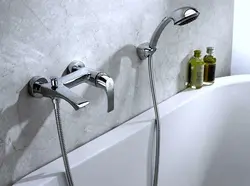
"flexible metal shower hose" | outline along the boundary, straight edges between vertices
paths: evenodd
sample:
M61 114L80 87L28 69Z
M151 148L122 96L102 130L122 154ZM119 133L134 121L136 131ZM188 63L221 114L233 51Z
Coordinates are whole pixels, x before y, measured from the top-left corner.
M55 98L51 100L53 101L55 115L57 128L59 141L61 150L61 152L64 164L65 169L65 173L68 186L74 186L74 185L71 172L70 170L68 158L65 145L63 131L61 122L60 111L59 99Z
M159 167L160 157L160 131L161 133L160 126L160 121L157 103L157 100L155 90L154 78L153 71L152 56L149 56L148 61L150 87L151 91L155 116L154 129L155 127L155 157L153 179L153 186L158 186ZM69 186L74 186L74 185L70 169L66 150L65 146L63 133L60 115L60 110L59 101L56 97L55 99L52 99L54 106L55 115L59 140L63 159L65 168L66 178L68 185Z
M155 160L154 165L153 182L153 186L158 186L159 167L160 159L160 131L161 133L160 126L160 121L158 109L157 102L156 94L155 90L154 77L153 72L152 55L148 58L149 77L151 93L152 94L153 106L155 114L155 121L154 125L155 131Z

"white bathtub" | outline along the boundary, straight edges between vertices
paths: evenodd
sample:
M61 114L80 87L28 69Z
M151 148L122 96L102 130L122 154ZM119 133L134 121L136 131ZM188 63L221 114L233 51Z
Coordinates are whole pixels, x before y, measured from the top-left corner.
M160 165L159 186L250 186L250 75L243 75L241 76L233 76L216 79L216 83L212 86L196 91L192 90L188 90L178 94L159 105L162 129L161 138L161 152ZM76 186L150 186L151 154L153 123L153 110L151 109L109 132L70 153L69 158L72 170L73 178ZM66 186L63 172L64 168L61 158L32 173L14 185L16 186Z

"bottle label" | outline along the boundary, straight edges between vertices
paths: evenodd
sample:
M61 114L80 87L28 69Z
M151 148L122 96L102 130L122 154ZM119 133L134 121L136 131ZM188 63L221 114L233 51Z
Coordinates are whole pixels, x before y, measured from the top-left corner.
M204 65L197 65L196 68L196 86L202 86L203 85L203 81L204 69Z
M203 84L204 69L204 65L198 65L194 66L191 68L192 72L191 77L191 84L195 86L196 87L201 87Z

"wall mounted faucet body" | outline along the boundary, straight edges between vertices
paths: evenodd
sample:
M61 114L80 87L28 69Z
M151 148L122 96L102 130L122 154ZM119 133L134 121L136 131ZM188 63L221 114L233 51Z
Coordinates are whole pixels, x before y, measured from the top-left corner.
M105 90L107 96L107 100L108 106L107 111L110 112L114 109L114 83L113 79L109 77L106 73L87 68L85 66L82 62L76 61L71 63L68 67L67 71L67 75L63 76L59 78L51 78L50 82L47 78L37 76L32 78L29 82L28 90L31 96L40 98L43 97L47 97L52 99L55 98L59 98L63 99L69 103L75 110L82 108L90 103L70 90L72 88L78 85L83 83L87 83L98 88Z

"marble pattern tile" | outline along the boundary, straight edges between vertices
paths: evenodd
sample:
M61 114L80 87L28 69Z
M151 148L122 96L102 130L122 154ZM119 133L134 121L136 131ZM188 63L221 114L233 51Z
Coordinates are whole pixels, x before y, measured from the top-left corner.
M0 128L0 186L8 185L33 170L60 156L60 151L51 101L47 99L32 99L27 93L26 84L32 76L39 75L48 77L53 76L60 76L69 63L76 59L84 61L86 66L102 70L112 76L115 81L115 109L111 114L106 114L106 99L104 91L85 85L79 87L74 90L92 103L88 107L76 112L65 102L61 100L61 112L67 147L70 151L119 125L129 119L148 109L152 106L147 70L147 61L141 62L136 55L136 45L149 40L153 31L164 16L172 10L184 5L191 5L197 7L201 13L199 19L191 24L183 27L169 26L164 32L160 40L157 53L154 58L154 67L157 89L158 103L184 89L186 78L186 63L193 49L202 48L211 45L215 47L218 60L217 76L225 76L230 74L233 16L233 0L208 1L194 0L178 0L174 1L166 0L76 0L72 1L46 0L0 0Z

